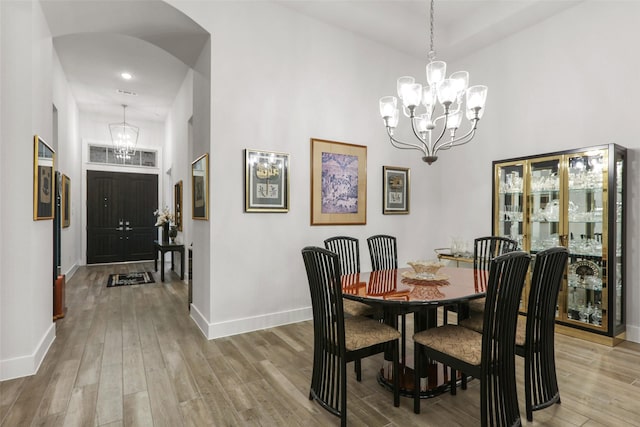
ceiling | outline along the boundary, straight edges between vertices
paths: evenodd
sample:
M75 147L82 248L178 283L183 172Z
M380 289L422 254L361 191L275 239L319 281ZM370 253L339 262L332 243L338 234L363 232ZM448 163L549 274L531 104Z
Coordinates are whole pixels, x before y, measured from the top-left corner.
M122 115L122 104L128 104L127 117L156 121L164 121L188 69L193 66L210 33L162 0L42 0L43 9L54 39L54 45L80 111ZM450 60L461 57L532 25L577 4L581 0L438 0L435 4L435 48L442 59ZM429 37L428 14L429 3L425 1L387 0L271 0L281 6L380 43L426 61ZM132 72L133 78L127 82L119 76L122 71ZM137 95L118 94L117 89Z

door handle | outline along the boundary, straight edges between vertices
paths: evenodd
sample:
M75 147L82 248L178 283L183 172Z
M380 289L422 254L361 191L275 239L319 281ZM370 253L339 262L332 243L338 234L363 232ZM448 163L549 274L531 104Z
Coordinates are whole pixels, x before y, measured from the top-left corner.
M130 227L126 227L125 229L126 231L130 231L134 229Z
M120 226L122 227L118 227L114 230L119 231L124 231L124 227Z

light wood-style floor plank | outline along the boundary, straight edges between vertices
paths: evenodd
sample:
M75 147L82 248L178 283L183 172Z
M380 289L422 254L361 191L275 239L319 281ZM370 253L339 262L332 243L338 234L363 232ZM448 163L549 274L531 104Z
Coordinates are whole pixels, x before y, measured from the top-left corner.
M157 283L106 289L108 275L115 272L152 271L153 263L81 267L66 284L67 315L56 322L56 338L36 375L0 383L0 423L1 427L30 426L123 426L288 426L319 427L340 425L338 419L308 399L313 347L312 322L308 321L216 340L207 341L190 318L187 308L187 286L167 268L164 284L154 272ZM640 406L636 403L640 385L640 344L626 342L612 348L557 334L556 341L557 366L562 403L534 413L534 422L527 422L524 409L523 360L517 357L516 365L523 426L576 427L626 426L640 427ZM401 407L393 408L391 393L377 384L377 375L382 362L381 355L362 360L363 380L358 383L350 366L348 380L348 422L350 426L479 426L480 407L478 381L470 381L468 390L458 390L457 397L446 394L422 401L422 414L413 414L411 398L401 397ZM406 353L413 354L410 341Z

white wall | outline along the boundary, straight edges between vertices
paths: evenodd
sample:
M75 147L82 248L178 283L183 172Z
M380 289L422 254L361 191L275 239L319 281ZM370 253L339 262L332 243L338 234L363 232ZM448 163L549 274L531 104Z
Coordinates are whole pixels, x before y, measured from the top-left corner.
M205 334L214 337L310 318L310 298L300 251L306 245L322 245L324 238L343 233L360 238L363 270L370 268L366 237L380 233L394 234L398 238L400 264L412 259L433 256L432 248L448 244L448 237L438 230L440 172L437 168L424 166L418 153L397 150L390 147L378 111L378 97L395 92L396 78L400 75L423 72L425 64L349 33L302 16L278 5L261 2L178 2L174 5L184 11L212 34L211 184L211 307L203 312L207 322ZM310 141L312 137L368 146L367 226L310 226ZM245 148L286 152L291 154L291 200L289 213L244 213L243 152ZM411 215L406 216L382 216L382 169L383 165L412 167ZM194 304L198 301L194 279ZM194 257L194 277L197 261Z
M640 233L639 213L640 209L638 154L640 140L635 137L636 113L635 102L640 96L640 87L636 83L640 60L636 54L639 34L640 3L624 1L586 1L552 18L491 46L459 62L459 68L468 68L473 80L472 84L483 83L489 86L487 109L475 141L444 156L439 166L448 176L444 190L446 202L442 204L442 217L447 219L444 228L458 228L466 238L491 232L491 161L509 158L603 144L616 143L628 148L627 257L627 338L640 343L640 291L637 285L640 279L640 247L636 238ZM462 172L459 165L467 165Z
M164 156L165 161L164 170L171 169L171 176L167 178L163 189L164 199L170 201L169 205L172 212L174 211L174 185L182 180L183 186L182 215L183 221L183 230L178 232L177 241L183 243L187 249L191 241L191 159L188 144L188 122L193 114L193 71L189 71L186 76L178 92L166 121ZM184 279L187 280L187 274Z
M3 242L9 242L11 250L3 250L3 264L0 273L0 291L3 305L0 314L1 343L0 348L0 380L35 373L55 335L55 325L52 321L52 284L53 279L52 220L33 221L33 182L34 134L40 134L45 140L52 141L52 45L48 27L38 3L24 2L0 2L1 14L2 69L0 81L2 93L0 157L3 161L1 185L3 198L9 202L2 205L2 220L0 227Z
M53 56L53 102L58 110L58 143L57 170L69 177L70 181L70 223L69 227L61 229L61 271L69 279L81 263L81 241L82 233L81 220L83 213L81 202L81 176L82 154L81 141L78 134L78 126L79 114L77 106L71 92L57 54L54 49Z

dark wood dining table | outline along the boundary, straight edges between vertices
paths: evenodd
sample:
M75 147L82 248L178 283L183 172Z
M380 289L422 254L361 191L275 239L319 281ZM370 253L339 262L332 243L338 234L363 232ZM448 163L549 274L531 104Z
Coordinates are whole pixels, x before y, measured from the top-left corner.
M350 274L342 276L342 297L382 308L384 313L384 322L398 329L398 316L413 313L414 319L414 333L437 326L437 307L458 304L465 301L485 296L487 277L487 272L470 268L442 267L434 278L426 279L418 275L410 268L403 268ZM421 397L428 398L442 393L447 387L447 373L442 365L434 363L427 368L427 383L421 391ZM407 396L413 396L413 370L409 365L406 355L406 332L403 322L401 350L401 393ZM381 384L389 386L391 379L391 370L390 355L385 355L385 362L378 379Z

